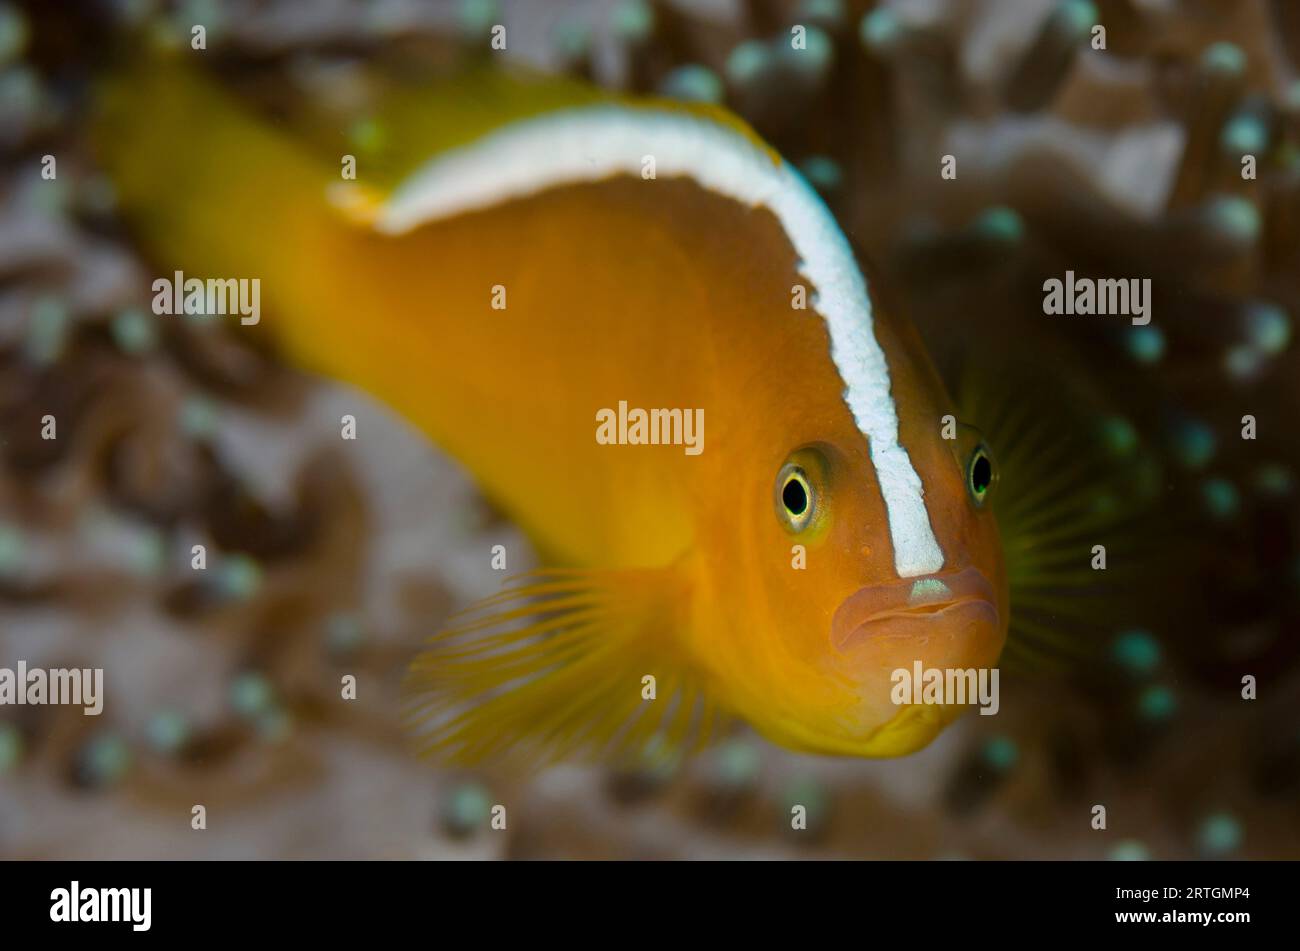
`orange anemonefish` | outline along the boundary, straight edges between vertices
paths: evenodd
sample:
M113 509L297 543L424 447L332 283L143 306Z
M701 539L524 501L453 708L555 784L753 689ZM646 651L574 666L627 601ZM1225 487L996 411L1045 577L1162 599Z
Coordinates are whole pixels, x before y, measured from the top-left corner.
M925 745L961 708L896 702L891 697L895 670L993 667L1007 638L1008 592L997 529L986 502L996 476L988 449L968 426L942 432L952 405L912 330L877 307L847 237L806 181L737 119L717 109L609 100L575 86L523 82L486 70L471 83L393 92L371 106L385 146L358 162L358 185L340 182L339 156L352 151L337 121L277 129L195 74L154 58L105 85L97 140L124 212L159 265L203 276L261 278L265 328L297 362L373 392L469 469L485 493L526 530L551 568L519 579L436 634L411 671L425 749L467 762L502 753L610 755L703 740L719 714L740 715L771 740L799 750L867 756L901 755ZM618 440L596 438L604 414L619 406L662 412L665 440L633 439L624 409ZM679 434L674 409L700 420L698 454L671 443Z

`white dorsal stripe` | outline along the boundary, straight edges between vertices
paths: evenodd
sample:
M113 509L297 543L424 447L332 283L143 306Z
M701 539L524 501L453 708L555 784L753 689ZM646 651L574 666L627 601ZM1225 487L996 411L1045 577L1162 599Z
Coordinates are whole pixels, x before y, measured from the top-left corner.
M945 561L928 516L921 479L899 439L899 425L886 358L873 333L873 317L865 280L848 243L828 209L804 179L785 162L774 163L770 155L732 128L682 112L603 105L562 111L508 125L467 146L439 155L413 174L381 207L375 227L388 234L404 233L428 221L496 205L562 185L601 180L618 175L641 175L645 156L654 156L656 177L688 177L709 190L748 205L768 208L782 225L800 259L799 269L813 293L812 301L827 323L832 357L845 385L844 399L860 430L866 435L887 512L897 575L909 578L938 571Z

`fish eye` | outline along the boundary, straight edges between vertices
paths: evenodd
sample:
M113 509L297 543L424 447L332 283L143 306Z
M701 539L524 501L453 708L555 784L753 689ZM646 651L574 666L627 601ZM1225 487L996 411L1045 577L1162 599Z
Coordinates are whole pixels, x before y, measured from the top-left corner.
M784 482L781 491L781 498L785 515L792 527L799 529L809 516L812 505L812 490L803 471L792 467L785 475Z
M996 479L996 471L991 453L985 445L979 444L972 453L967 468L967 486L972 498L978 507L983 505Z
M822 487L824 483L825 463L820 453L812 449L803 449L791 455L779 471L775 486L775 505L778 519L787 530L793 533L801 533L822 520L824 501Z

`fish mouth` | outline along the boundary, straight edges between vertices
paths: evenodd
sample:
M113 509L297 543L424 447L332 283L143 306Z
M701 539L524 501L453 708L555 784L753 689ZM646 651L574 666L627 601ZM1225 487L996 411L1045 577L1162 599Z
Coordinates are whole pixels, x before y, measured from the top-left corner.
M841 652L876 642L918 638L922 644L942 631L968 635L974 641L984 641L991 635L1000 636L1000 616L993 587L977 568L969 567L955 571L904 579L862 588L844 600L834 614L831 625L831 642Z

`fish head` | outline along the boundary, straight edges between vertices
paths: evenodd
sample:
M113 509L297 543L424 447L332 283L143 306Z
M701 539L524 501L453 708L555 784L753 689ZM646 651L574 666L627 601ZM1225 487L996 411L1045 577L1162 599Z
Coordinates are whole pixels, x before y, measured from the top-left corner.
M896 450L905 454L908 466L891 465L851 416L828 411L810 414L816 425L798 430L806 440L788 451L770 476L775 520L794 554L783 553L770 578L779 595L767 601L777 619L772 636L780 640L782 689L790 689L778 733L783 742L822 752L875 756L899 755L919 749L978 698L966 697L958 705L942 694L932 703L913 703L918 694L899 691L899 684L931 670L992 672L1005 643L1009 612L1007 579L992 505L999 474L993 452L977 431L946 412L939 389L909 388L913 398L899 409ZM913 472L915 482L899 484L899 470Z

